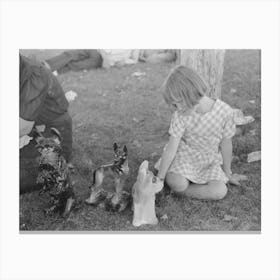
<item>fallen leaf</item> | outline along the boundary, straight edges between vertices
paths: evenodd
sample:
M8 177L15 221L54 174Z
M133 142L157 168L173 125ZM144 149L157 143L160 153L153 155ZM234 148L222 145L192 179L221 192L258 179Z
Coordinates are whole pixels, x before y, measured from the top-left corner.
M165 214L161 216L160 219L165 220L169 219L168 218L167 214Z
M229 215L226 214L226 216L225 214L223 220L228 222L232 221L237 220L237 217L236 217Z
M65 95L65 96L68 101L69 102L74 101L77 96L77 93L71 90L71 91L66 92Z
M255 100L249 100L249 103L254 104L255 104Z
M141 77L146 76L146 73L144 72L134 72L132 75L132 76L137 78Z
M249 154L248 153L247 161L248 163L257 161L261 160L261 151L255 151L257 152L253 152Z
M236 89L232 88L230 89L230 93L236 93L238 91Z

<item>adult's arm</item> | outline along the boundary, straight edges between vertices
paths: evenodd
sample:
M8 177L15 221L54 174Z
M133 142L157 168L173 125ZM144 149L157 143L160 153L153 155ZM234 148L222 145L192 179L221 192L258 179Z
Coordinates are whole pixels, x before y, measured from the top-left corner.
M20 118L26 121L36 121L37 116L40 114L42 106L45 100L50 89L49 76L50 78L51 73L40 63L22 56L20 56L20 89L19 93L20 101ZM27 124L22 120L23 128Z

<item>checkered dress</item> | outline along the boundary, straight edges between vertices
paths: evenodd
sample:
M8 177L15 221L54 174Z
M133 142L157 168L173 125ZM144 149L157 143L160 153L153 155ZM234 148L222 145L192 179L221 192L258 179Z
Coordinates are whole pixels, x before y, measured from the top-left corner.
M225 182L229 181L221 167L223 161L222 156L219 150L219 145L223 138L231 138L235 133L235 124L233 118L233 112L232 108L221 100L217 99L210 111L204 114L193 112L189 115L185 116L177 112L173 114L169 130L169 135L176 137L181 138L176 155L168 171L178 174L197 184L205 184L212 180L219 180Z

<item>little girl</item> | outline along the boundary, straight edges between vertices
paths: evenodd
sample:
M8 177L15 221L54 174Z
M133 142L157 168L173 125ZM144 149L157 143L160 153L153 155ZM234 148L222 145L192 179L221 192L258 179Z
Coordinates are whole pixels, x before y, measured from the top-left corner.
M174 111L169 130L169 141L164 150L161 159L157 177L161 180L165 180L172 190L193 198L204 199L221 199L226 195L227 191L226 183L229 181L234 184L240 184L232 176L231 169L232 147L232 138L235 133L235 124L233 118L233 112L230 106L219 99L215 100L207 96L209 88L200 75L190 68L181 65L174 68L166 79L163 89L163 96L166 103L172 107Z

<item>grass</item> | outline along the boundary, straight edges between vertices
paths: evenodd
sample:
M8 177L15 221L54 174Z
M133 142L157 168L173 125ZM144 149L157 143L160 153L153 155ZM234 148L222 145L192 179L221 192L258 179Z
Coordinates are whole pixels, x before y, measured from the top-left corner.
M233 139L234 153L235 157L232 166L233 172L247 175L249 180L243 182L241 187L230 186L226 197L220 201L203 201L179 197L166 190L158 197L156 211L159 218L159 224L155 226L141 226L138 230L131 225L133 214L130 208L119 214L108 212L101 208L95 208L81 203L77 209L65 220L56 216L52 217L44 217L43 209L47 202L47 198L35 192L26 194L20 196L20 223L26 230L109 231L129 231L133 230L148 231L259 231L261 227L261 162L247 163L247 154L261 149L261 103L260 52L256 50L227 50L225 59L222 92L222 99L234 107L239 108L247 115L251 115L255 118L255 122L239 128L237 134ZM100 69L84 72L70 72L57 76L65 91L72 90L78 92L78 97L70 105L70 113L73 119L73 148L75 171L74 177L76 194L81 202L89 196L88 186L91 181L91 172L93 168L102 163L111 161L113 152L112 145L114 141L128 146L129 156L130 175L126 182L126 188L131 188L136 179L137 171L140 164L144 159L148 159L151 168L159 157L163 147L168 139L166 133L168 129L171 114L163 104L159 88L167 74L174 65L170 64L153 64L139 63L118 68ZM41 60L60 52L56 50L23 50L22 53L34 56ZM146 72L145 76L138 78L131 76L135 71ZM107 180L106 187L111 187L113 181ZM167 215L167 219L162 219L162 215ZM225 219L225 215L229 215L230 219ZM254 103L248 102L254 99Z

